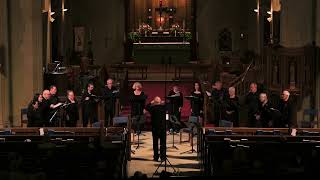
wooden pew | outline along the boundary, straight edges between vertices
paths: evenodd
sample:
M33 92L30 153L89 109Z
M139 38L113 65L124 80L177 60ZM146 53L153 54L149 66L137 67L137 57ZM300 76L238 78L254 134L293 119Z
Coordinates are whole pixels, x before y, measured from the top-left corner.
M111 127L106 130L105 128L43 128L44 135L40 135L39 128L10 128L11 134L0 134L0 161L2 165L0 167L0 172L5 172L9 173L10 171L22 173L26 177L35 173L43 173L48 177L58 179L65 178L90 179L96 177L127 178L128 145L127 141L129 140L127 130L121 127ZM18 163L13 169L8 168L8 164L15 163L14 158L21 159L21 164ZM5 131L9 129L0 129L0 131Z
M208 128L199 129L201 134L198 138L199 143L198 150L198 155L200 158L201 171L207 176L233 174L232 175L244 173L245 172L251 172L246 175L254 172L254 170L261 171L262 174L267 173L276 174L297 173L299 170L283 170L285 169L281 166L286 163L290 165L290 157L301 157L303 161L308 162L302 165L304 169L300 172L301 174L308 173L312 173L316 172L316 162L320 160L320 129L303 128L297 129L297 136L291 136L289 129L283 128L281 129L275 128ZM240 151L248 157L247 161L239 161L233 157L239 151ZM254 169L252 164L250 164L250 161L264 162L265 167L260 169ZM228 162L233 166L229 167L230 172L224 172L227 168L222 168L224 162ZM274 168L272 165L271 160L274 160ZM246 162L245 165L238 164L240 163ZM261 133L257 136L257 131ZM249 163L250 169L248 166Z

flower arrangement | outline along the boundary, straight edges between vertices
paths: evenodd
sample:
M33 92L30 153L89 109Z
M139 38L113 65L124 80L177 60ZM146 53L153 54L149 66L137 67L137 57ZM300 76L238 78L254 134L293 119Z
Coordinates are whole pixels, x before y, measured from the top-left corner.
M148 36L146 35L152 31L152 28L149 24L143 23L140 25L139 24L139 29L138 30L140 34L144 34L146 36Z
M172 34L174 34L176 36L178 32L182 31L181 30L181 28L179 24L173 24L170 29Z

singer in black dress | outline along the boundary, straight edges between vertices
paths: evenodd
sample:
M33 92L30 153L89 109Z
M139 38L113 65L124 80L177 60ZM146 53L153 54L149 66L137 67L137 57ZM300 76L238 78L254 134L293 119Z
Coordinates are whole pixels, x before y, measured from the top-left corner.
M33 99L30 103L29 102L27 115L28 119L28 127L43 127L44 123L42 116L42 103L43 99L42 95L37 93L37 94L34 95Z
M141 133L141 129L144 124L145 119L144 118L144 113L145 105L147 97L142 90L142 86L141 83L137 82L135 82L132 87L134 90L134 91L130 93L129 98L130 104L131 102L131 115L133 123L134 128L137 134L139 134Z
M196 97L192 100L191 101L191 115L194 116L198 117L201 116L202 118L203 113L204 97L203 93L202 92L200 83L196 82L195 84L194 82L194 89L192 93L191 91L191 96L192 96Z
M91 119L92 124L93 123L97 122L97 98L93 93L94 85L91 83L89 83L87 87L87 91L86 91L83 93L81 101L82 105L82 111L83 123L83 127L87 127L90 119Z
M166 107L164 103L162 103L160 97L155 97L153 101L146 106L146 110L151 114L152 132L153 140L153 145L154 155L153 157L154 161L158 161L159 157L159 153L158 142L160 139L160 155L161 161L164 161L166 156L166 123L165 125L166 117Z
M178 86L173 86L173 89L169 91L168 96L174 96L174 98L170 98L169 101L168 106L169 104L169 114L176 117L179 122L181 122L181 110L183 106L183 95L179 90Z
M76 127L77 123L77 122L79 119L79 115L78 104L76 100L75 101L75 96L73 91L68 91L67 93L66 110L66 127Z

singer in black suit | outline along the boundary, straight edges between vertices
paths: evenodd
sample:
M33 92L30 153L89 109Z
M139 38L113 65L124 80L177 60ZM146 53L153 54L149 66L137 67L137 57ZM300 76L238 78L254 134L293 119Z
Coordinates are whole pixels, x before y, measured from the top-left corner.
M225 116L227 121L229 121L233 123L233 127L239 127L239 107L240 109L239 100L237 96L236 97L235 89L234 87L230 87L228 91L229 91L229 96L230 97L226 98L224 107L225 111Z
M145 122L144 115L145 105L147 97L142 90L142 86L141 83L137 82L135 82L132 88L134 89L129 96L129 100L131 104L131 115L134 127L135 130L137 134L140 134L141 132L141 127L143 126L144 120Z
M92 124L93 123L97 122L97 98L93 93L94 85L91 83L90 82L87 86L87 91L84 92L82 96L81 103L82 101L82 111L83 123L83 127L87 127L90 119L91 119Z
M204 96L202 92L200 83L196 82L195 84L194 82L194 89L192 93L191 91L191 95L195 97L192 101L191 99L191 115L197 117L202 116L203 112L204 98Z
M257 121L255 116L259 109L259 103L260 105L259 99L259 95L258 88L256 83L251 83L250 86L250 90L248 94L246 95L245 102L248 108L248 119L247 126L250 127L256 127L257 125Z
M166 107L164 103L162 103L160 97L155 97L153 101L146 106L146 110L151 114L153 143L153 147L154 155L153 157L154 161L158 161L159 157L159 153L158 142L160 139L160 155L161 161L164 161L166 156L166 123L165 125L166 117Z
M219 121L221 120L225 120L224 113L223 105L225 100L227 96L227 92L226 91L223 87L222 82L218 81L213 85L213 89L211 95L211 100L213 104L213 111L214 115L213 122L215 126L219 126Z
M65 107L66 113L66 127L76 127L77 125L77 121L79 120L79 116L78 103L75 98L74 92L72 91L68 91L67 94L66 109Z
M256 118L257 124L256 122L256 127L261 128L272 128L274 125L274 114L272 113L275 113L274 109L271 104L268 100L267 94L265 93L261 93L259 97L260 101L260 105L259 106L258 111L255 116Z
M51 115L50 111L51 113L51 109L50 107L51 103L49 99L50 99L50 91L48 90L44 90L42 94L43 98L41 106L41 115L44 122L43 121L44 126L49 127L50 125L50 121L49 123Z
M104 89L102 89L102 95L104 102L105 106L104 111L105 109L105 126L112 126L113 124L113 119L115 114L116 104L116 98L118 97L118 93L116 88L113 85L113 81L112 79L108 79Z
M49 100L50 106L50 114L51 118L55 113L57 111L58 111L55 116L51 119L51 122L49 122L49 126L51 126L55 127L59 126L59 123L62 117L61 113L58 108L60 108L60 107L62 104L59 99L57 95L57 87L55 85L51 85L49 90L50 92L50 96Z
M279 126L282 128L296 128L297 125L295 119L294 114L295 110L294 103L293 103L291 98L290 97L290 92L286 90L282 92L282 98L280 102L279 109L281 113L281 119L279 123Z

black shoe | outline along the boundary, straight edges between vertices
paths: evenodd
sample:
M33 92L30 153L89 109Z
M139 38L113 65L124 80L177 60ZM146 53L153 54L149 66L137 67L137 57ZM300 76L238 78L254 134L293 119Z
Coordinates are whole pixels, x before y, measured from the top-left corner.
M158 162L159 157L155 157L154 156L153 161Z

